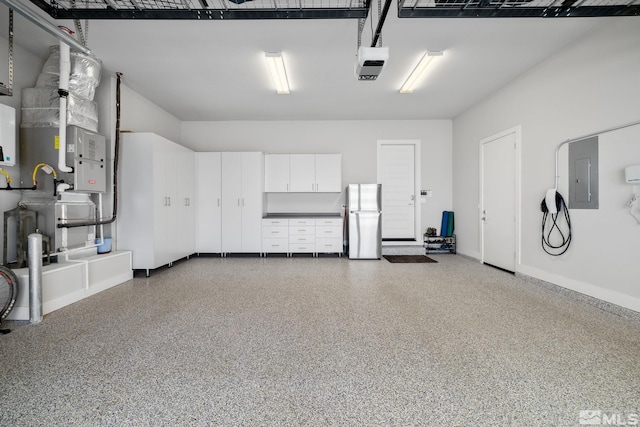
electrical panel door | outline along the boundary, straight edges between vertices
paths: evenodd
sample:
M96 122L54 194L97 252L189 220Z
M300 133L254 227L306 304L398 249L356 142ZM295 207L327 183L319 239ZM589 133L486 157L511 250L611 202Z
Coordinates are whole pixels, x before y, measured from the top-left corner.
M598 201L599 197L598 186L598 136L574 142L569 144L569 209L598 209Z

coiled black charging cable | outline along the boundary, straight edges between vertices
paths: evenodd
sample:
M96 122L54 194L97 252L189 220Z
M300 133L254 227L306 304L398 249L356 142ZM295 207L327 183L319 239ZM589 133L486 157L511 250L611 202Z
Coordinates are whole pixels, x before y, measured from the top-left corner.
M548 254L554 256L559 256L565 253L568 249L570 245L572 237L571 222L569 212L563 197L556 191L555 200L557 208L557 213L550 213L545 199L542 200L541 205L541 211L543 212L542 225L542 249ZM562 231L558 222L558 218L562 212L563 213L567 228L566 235ZM560 245L555 245L551 243L551 236L555 229L560 237ZM548 232L544 231L547 229L547 223L549 216L553 224L548 228Z

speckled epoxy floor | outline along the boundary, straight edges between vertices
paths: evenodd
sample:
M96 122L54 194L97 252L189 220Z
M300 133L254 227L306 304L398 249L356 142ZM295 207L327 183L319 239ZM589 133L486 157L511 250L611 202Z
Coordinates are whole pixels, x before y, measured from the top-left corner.
M197 257L154 272L149 279L138 273L133 280L45 316L38 325L15 325L10 335L0 336L0 426L182 426L254 425L369 426L373 425L474 426L579 426L580 410L601 410L607 414L632 415L640 412L640 321L621 317L554 291L459 256L433 255L438 264L392 264L385 261L352 261L335 258L238 258Z

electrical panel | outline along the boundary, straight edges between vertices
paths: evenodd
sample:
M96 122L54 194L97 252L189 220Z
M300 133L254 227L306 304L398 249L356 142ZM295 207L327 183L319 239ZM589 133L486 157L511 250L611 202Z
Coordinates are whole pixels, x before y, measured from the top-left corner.
M0 104L0 166L15 166L16 141L16 127L15 108L2 104Z
M598 136L574 142L569 144L569 209L598 209L599 193L598 164Z

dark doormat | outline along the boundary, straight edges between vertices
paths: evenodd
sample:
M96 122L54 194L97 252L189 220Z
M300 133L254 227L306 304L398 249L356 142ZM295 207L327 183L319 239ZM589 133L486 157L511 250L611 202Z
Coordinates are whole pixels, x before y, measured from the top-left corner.
M437 263L437 261L424 255L382 255L385 259L392 263Z

